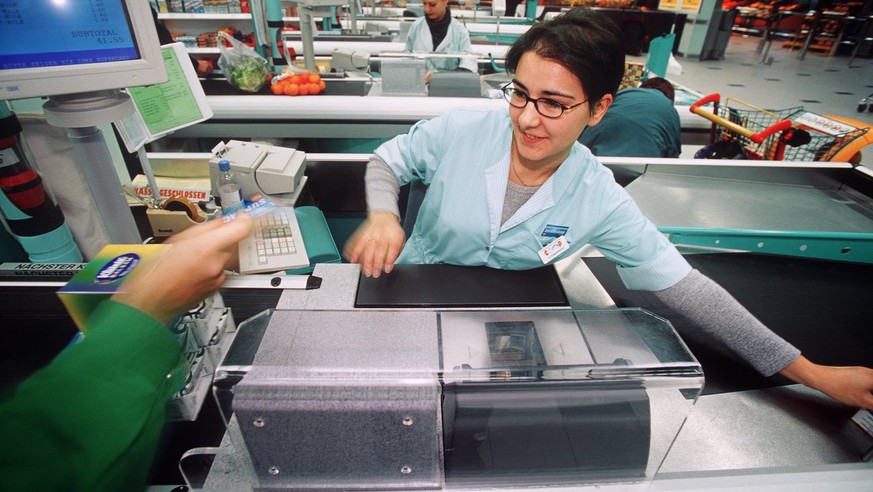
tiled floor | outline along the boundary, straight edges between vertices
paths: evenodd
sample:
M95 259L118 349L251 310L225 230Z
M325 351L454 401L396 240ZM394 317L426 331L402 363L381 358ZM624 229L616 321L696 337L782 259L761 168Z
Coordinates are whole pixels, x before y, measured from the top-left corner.
M701 61L696 58L676 57L682 68L682 74L669 74L668 78L675 82L705 94L716 92L725 97L735 98L763 108L772 109L782 109L802 105L806 110L823 115L837 115L862 121L873 125L873 112L856 112L859 100L873 93L873 58L856 58L850 69L848 56L826 56L818 52L809 51L804 60L800 60L798 51L780 47L780 43L774 43L768 55L774 59L771 64L761 63L761 54L757 52L759 39L742 37L735 34L730 40L723 60L713 60ZM873 169L873 146L868 146L862 154L862 163Z

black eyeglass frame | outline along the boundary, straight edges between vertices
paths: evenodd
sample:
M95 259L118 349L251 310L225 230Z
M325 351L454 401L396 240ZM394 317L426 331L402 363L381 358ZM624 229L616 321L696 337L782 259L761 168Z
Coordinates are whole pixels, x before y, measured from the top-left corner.
M550 98L532 98L524 92L511 87L512 83L511 82L500 88L500 89L504 96L504 98L513 108L522 109L532 102L538 114L546 118L553 119L557 119L567 112L589 101L586 99L570 106L566 106L555 100ZM556 116L550 116L545 114L539 109L539 101L549 101L549 104L553 104L561 108L561 113ZM520 106L513 104L511 100L512 97L511 93L515 93L520 95L525 99L525 103Z

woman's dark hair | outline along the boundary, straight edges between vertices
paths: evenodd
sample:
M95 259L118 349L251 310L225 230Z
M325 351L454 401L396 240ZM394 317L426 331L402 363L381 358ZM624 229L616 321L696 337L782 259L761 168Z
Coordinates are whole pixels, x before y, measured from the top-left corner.
M592 107L606 94L614 94L620 85L625 71L625 53L622 35L617 25L606 15L587 8L578 8L569 11L550 20L534 25L514 42L507 52L505 60L507 71L514 73L523 54L533 50L537 55L554 61L564 66L578 77Z

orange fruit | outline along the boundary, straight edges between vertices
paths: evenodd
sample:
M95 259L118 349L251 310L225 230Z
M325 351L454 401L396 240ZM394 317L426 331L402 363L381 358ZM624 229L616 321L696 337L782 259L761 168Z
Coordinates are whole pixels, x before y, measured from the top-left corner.
M309 84L305 84L301 83L299 86L299 95L309 95Z
M284 84L278 83L273 83L275 84L271 84L270 88L273 94L280 95L284 94Z
M311 83L318 83L321 79L319 75L312 73L314 74L309 74L308 81Z
M322 91L326 88L326 84L324 80L320 80L319 83L320 91Z
M309 94L314 95L315 95L321 92L321 88L319 84L317 83L309 83Z
M284 90L284 94L291 96L295 96L299 94L300 92L300 88L301 87L296 84L292 83L288 83L287 85L286 83Z

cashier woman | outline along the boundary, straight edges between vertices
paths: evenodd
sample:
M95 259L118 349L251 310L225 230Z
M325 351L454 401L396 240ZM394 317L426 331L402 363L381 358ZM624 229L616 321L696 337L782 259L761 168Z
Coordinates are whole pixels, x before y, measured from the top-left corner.
M397 137L379 147L368 164L366 182L369 217L346 243L344 255L370 277L390 273L395 263L442 263L510 269L532 269L567 257L588 243L616 263L619 276L629 289L650 291L665 305L692 322L706 336L712 337L766 376L779 373L849 405L873 409L873 370L862 367L834 367L815 364L761 323L722 288L689 265L675 248L640 211L632 199L615 181L611 173L576 139L586 126L598 124L608 109L624 73L624 47L618 30L605 15L580 8L532 27L510 47L505 60L513 81L502 90L510 107L502 110L460 109L414 125L408 134ZM399 221L398 186L415 181L429 185L411 235L407 240Z
M466 53L471 51L471 43L468 31L461 23L453 19L448 4L448 0L423 0L425 17L416 20L409 29L405 49L408 52L449 53ZM478 63L474 58L470 57L427 58L426 82L430 81L430 74L435 71L442 71L462 69L474 72L478 72Z

